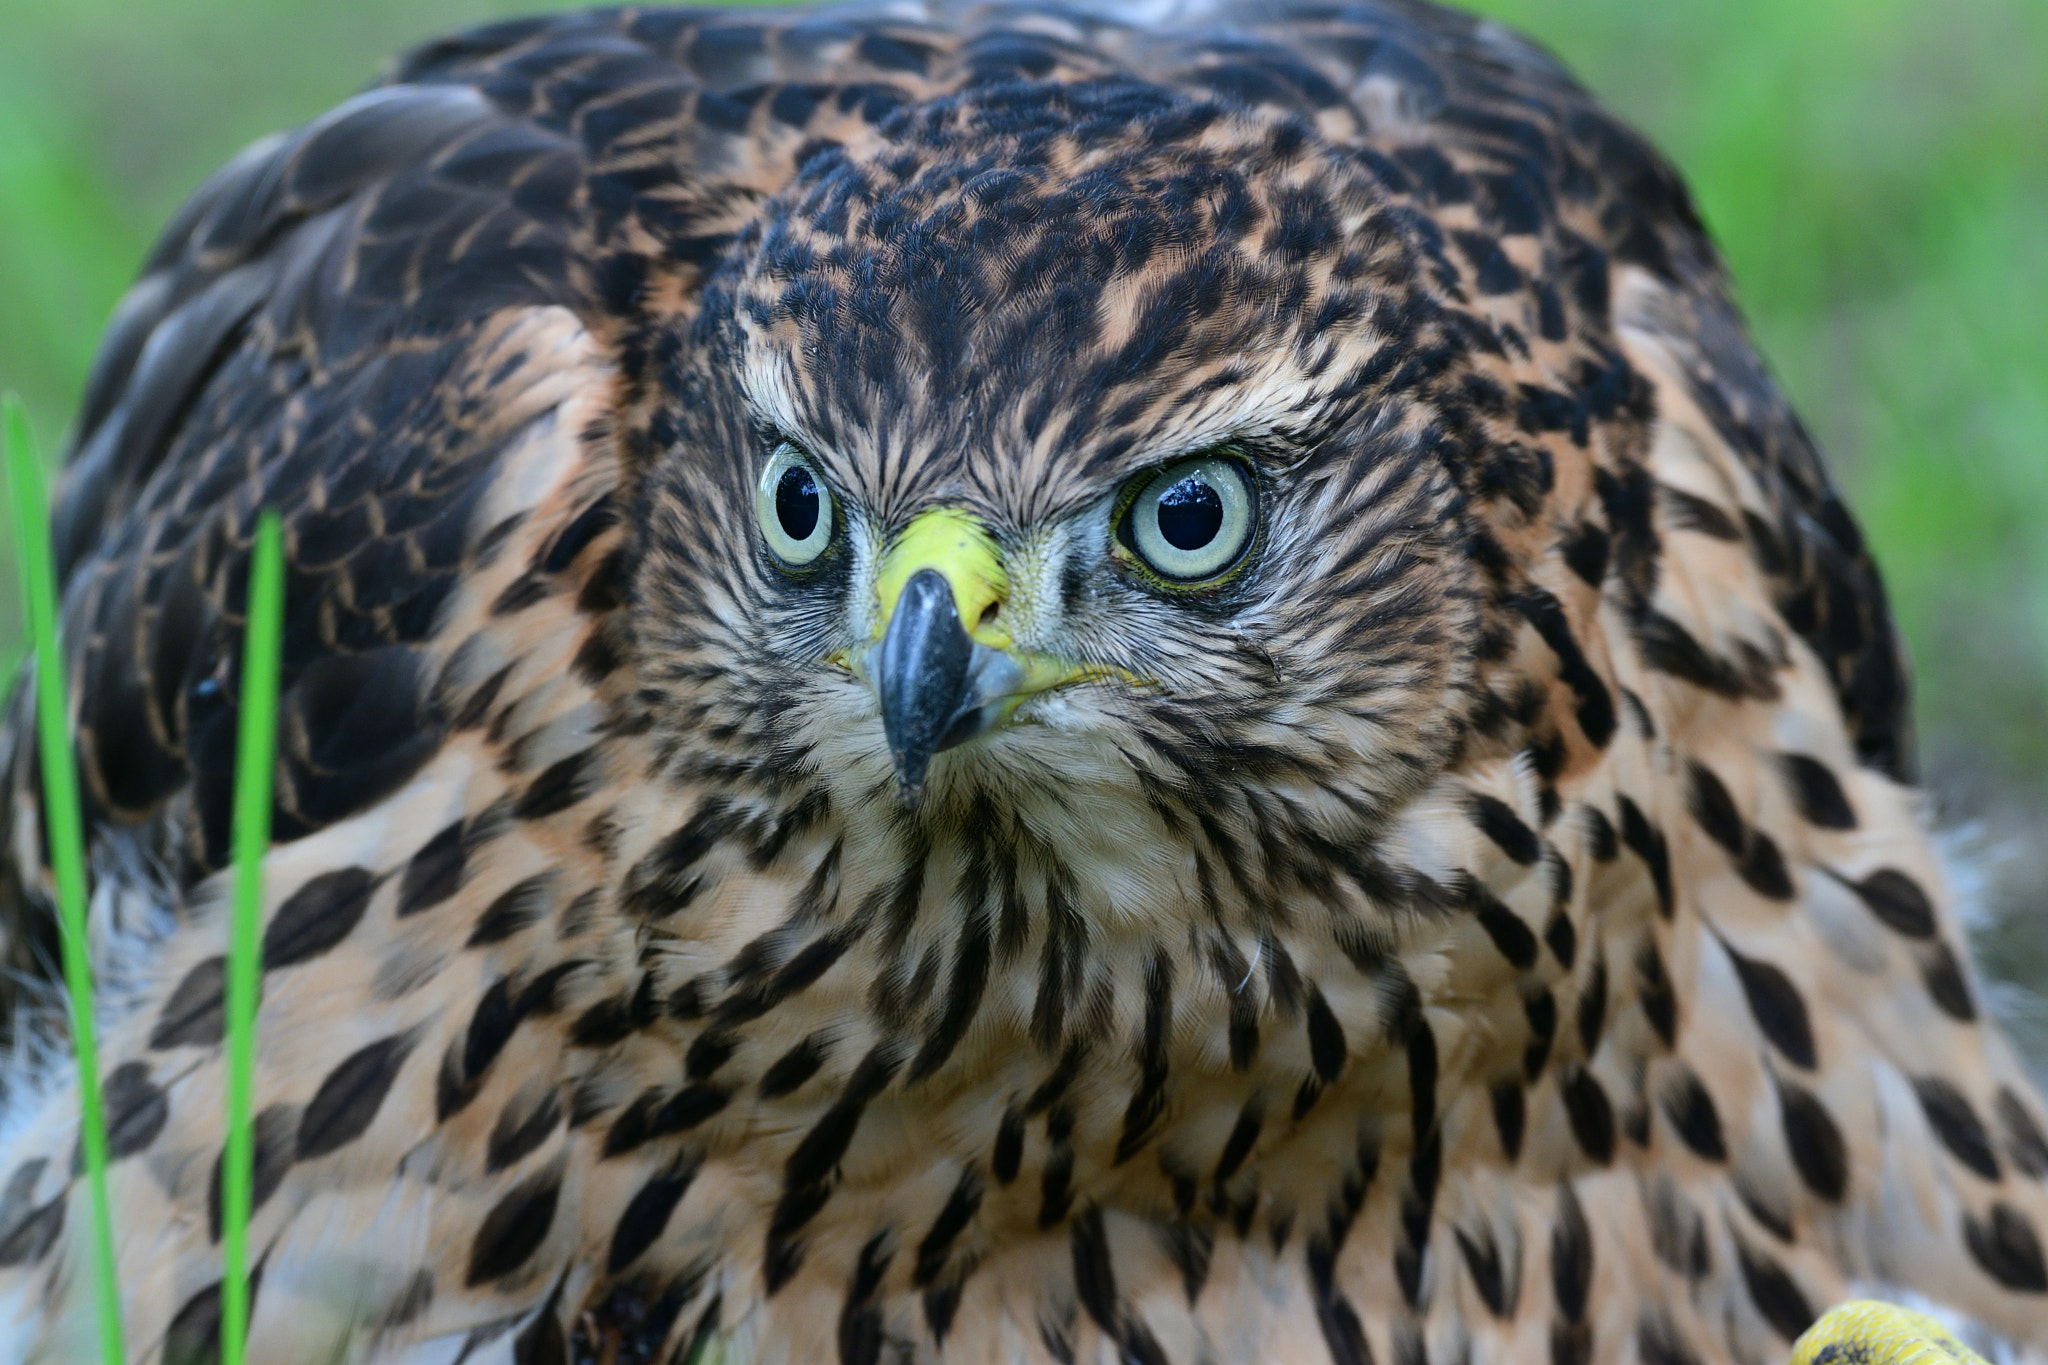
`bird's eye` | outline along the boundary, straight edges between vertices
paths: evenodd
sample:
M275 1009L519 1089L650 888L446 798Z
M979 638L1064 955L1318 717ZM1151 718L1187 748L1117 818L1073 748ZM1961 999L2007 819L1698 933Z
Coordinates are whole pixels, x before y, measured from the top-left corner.
M1159 576L1180 583L1196 583L1217 577L1237 562L1252 539L1255 509L1252 488L1245 471L1234 459L1208 454L1171 464L1145 480L1124 515L1118 535Z
M792 566L804 566L817 559L829 545L834 528L830 492L801 449L786 441L779 447L763 471L757 491L757 517L769 547L780 560Z

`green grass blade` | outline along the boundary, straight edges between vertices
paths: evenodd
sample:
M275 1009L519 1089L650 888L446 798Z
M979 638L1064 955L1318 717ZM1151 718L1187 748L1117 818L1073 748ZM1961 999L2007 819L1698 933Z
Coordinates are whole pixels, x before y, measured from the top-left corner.
M57 891L64 977L69 1001L80 1100L80 1144L91 1197L92 1265L101 1359L108 1365L121 1365L123 1358L119 1290L107 1192L108 1149L99 1084L87 915L86 861L75 757L69 734L63 659L58 639L58 610L43 472L22 403L11 393L3 399L6 461L19 566L34 655L39 754L44 790L44 815Z
M262 862L269 844L284 586L280 523L275 512L265 511L259 519L249 578L232 827L233 875L232 913L226 986L227 1128L222 1181L223 1272L221 1365L242 1365L248 1321L247 1234L253 1179L252 1089L260 979L260 948L263 887Z

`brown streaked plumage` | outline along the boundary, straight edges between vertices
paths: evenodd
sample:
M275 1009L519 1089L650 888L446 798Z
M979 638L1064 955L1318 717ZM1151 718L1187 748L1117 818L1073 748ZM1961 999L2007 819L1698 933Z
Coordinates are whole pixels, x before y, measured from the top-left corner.
M420 49L374 91L237 159L196 195L117 314L89 386L59 516L69 648L113 993L104 1038L130 1351L146 1362L212 1359L217 1309L221 899L243 574L256 507L282 508L293 572L257 1095L255 1360L813 1362L1764 1362L1856 1285L1909 1289L2036 1351L2047 1345L2048 1118L1977 1001L1916 791L1903 669L1876 572L1806 437L1749 346L1682 185L1658 157L1513 33L1409 0L1343 6L1194 6L1142 22L1044 6L838 11L613 10L495 27ZM16 1080L0 1174L0 1358L71 1360L91 1323L68 1211L74 1112L61 1071ZM25 699L16 698L9 810L14 885L44 885ZM1213 525L1245 527L1241 549L1183 572L1173 558ZM50 932L28 894L8 918L18 963Z

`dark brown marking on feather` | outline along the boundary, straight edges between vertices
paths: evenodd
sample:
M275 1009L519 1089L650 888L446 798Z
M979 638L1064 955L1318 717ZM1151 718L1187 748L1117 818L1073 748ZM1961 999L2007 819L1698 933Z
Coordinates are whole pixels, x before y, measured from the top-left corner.
M265 930L262 948L263 967L267 971L293 965L318 957L340 943L361 921L377 883L371 872L361 868L343 868L312 877L279 906Z
M1174 973L1172 959L1164 949L1155 946L1148 958L1145 974L1146 1008L1135 1057L1140 1075L1139 1084L1127 1106L1115 1155L1116 1163L1124 1162L1142 1146L1164 1110L1173 1004Z
M955 940L951 975L943 1008L907 1073L907 1081L912 1084L931 1075L951 1056L974 1018L988 982L991 965L991 930L985 910L972 910Z
M1548 989L1539 987L1524 998L1524 1013L1531 1032L1531 1041L1524 1051L1523 1068L1526 1080L1533 1085L1546 1065L1555 1036L1557 1021L1557 1009L1554 996Z
M614 548L603 557L585 579L577 599L577 610L587 616L600 616L619 607L625 600L629 576L627 556L622 548Z
M612 1046L628 1037L651 1020L652 1009L650 986L651 978L643 976L633 993L613 995L597 1002L586 1009L571 1026L569 1041L575 1047L600 1049ZM648 1006L642 1006L642 996L650 997Z
M512 977L501 977L485 990L473 1011L459 1051L451 1045L438 1078L437 1117L443 1123L474 1098L482 1078L528 1012L533 1012L543 1001L544 993L535 988L562 973L559 966L524 990L515 991L516 983Z
M1574 526L1559 544L1565 561L1572 572L1591 587L1599 588L1604 580L1609 559L1610 540L1605 529L1594 522L1584 521Z
M397 1034L378 1040L357 1050L335 1067L320 1084L301 1116L295 1160L306 1161L327 1155L354 1141L369 1128L410 1052L413 1040L411 1034Z
M685 909L700 889L701 879L695 870L700 862L732 832L737 819L723 798L707 798L690 819L660 842L628 871L624 879L623 906L635 918L657 919ZM839 850L835 843L813 878L820 883L836 873Z
M2007 1289L2025 1293L2048 1293L2048 1267L2037 1232L2023 1213L2005 1200L1993 1201L1987 1218L1981 1219L1966 1211L1963 1215L1964 1240L1973 1259L1990 1276Z
M1053 877L1046 884L1046 926L1040 966L1040 980L1033 1011L1032 1036L1042 1051L1050 1053L1058 1048L1064 1035L1067 1013L1079 991L1086 960L1086 925L1063 877Z
M1747 832L1734 798L1706 764L1693 761L1686 766L1687 793L1686 804L1708 838L1733 855L1740 855Z
M694 1039L685 1055L685 1073L691 1081L704 1080L716 1074L738 1049L740 1038L736 1030L720 1024L713 1024Z
M1659 1171L1650 1176L1641 1189L1653 1252L1666 1267L1694 1282L1704 1279L1712 1270L1712 1260L1706 1237L1705 1222L1699 1211L1681 1192L1666 1172Z
M471 948L496 944L521 932L546 916L552 907L556 873L549 870L534 874L518 882L494 899L479 917L465 945Z
M649 1137L662 1137L692 1130L719 1114L728 1106L732 1093L723 1087L700 1083L686 1086L671 1097L650 1117L648 1128Z
M169 1116L168 1095L151 1079L149 1064L130 1060L108 1073L102 1083L102 1108L108 1159L117 1161L146 1150L164 1128ZM83 1171L81 1160L75 1154L73 1164L74 1173Z
M772 1295L793 1275L803 1259L798 1234L829 1198L834 1169L850 1144L867 1105L883 1091L902 1065L902 1051L891 1042L878 1043L859 1063L834 1102L805 1135L785 1161L782 1192L767 1228L764 1270L768 1293Z
M1373 1365L1373 1359L1360 1317L1348 1297L1336 1289L1333 1282L1326 1288L1319 1285L1316 1302L1319 1326L1332 1358L1333 1365Z
M1516 863L1523 866L1533 866L1542 853L1542 844L1538 835L1506 802L1485 793L1472 793L1470 802L1475 822L1483 833Z
M222 1288L219 1280L191 1295L173 1316L164 1334L161 1360L164 1365L211 1365L219 1360L222 1305ZM260 1264L250 1270L247 1294L247 1308L253 1320L262 1268Z
M1100 1208L1091 1208L1071 1221L1070 1246L1076 1294L1082 1305L1101 1330L1113 1339L1118 1338L1120 1312L1113 1261Z
M38 1265L57 1242L63 1226L68 1203L67 1190L60 1190L49 1201L40 1206L20 1212L10 1224L0 1228L0 1268ZM21 1202L26 1203L27 1193L24 1189ZM38 1174L43 1167L34 1162ZM32 1188L32 1179L25 1183ZM10 1181L10 1195L14 1191Z
M886 1229L871 1236L859 1253L853 1278L844 1301L837 1331L839 1365L878 1365L884 1343L884 1329L880 1309L872 1302L894 1256L888 1245L891 1235Z
M475 729L485 724L501 690L515 666L508 664L472 689L459 708L454 710L450 724L451 731L458 732Z
M1651 824L1633 800L1623 794L1618 800L1621 822L1621 841L1642 859L1650 873L1662 916L1668 920L1675 909L1668 848L1664 834Z
M1013 1107L1006 1110L1000 1120L991 1156L991 1173L999 1184L1007 1185L1014 1181L1020 1171L1025 1133L1025 1117L1021 1111Z
M1786 1058L1804 1070L1816 1068L1818 1060L1812 1027L1803 997L1789 977L1773 964L1744 956L1724 943L1724 947L1742 985L1751 1015L1766 1039Z
M1404 1299L1411 1309L1419 1308L1435 1200L1441 1176L1442 1149L1440 1132L1432 1129L1425 1138L1419 1138L1411 1157L1399 1204L1400 1235L1395 1239L1394 1268Z
M1936 942L1927 951L1921 962L1924 983L1937 1007L1952 1018L1965 1023L1976 1022L1977 1010L1958 958L1946 942Z
M1736 642L1737 659L1732 660L1713 654L1676 620L1655 610L1640 611L1633 626L1641 659L1648 668L1665 673L1730 700L1774 701L1781 694L1775 675L1778 664L1769 656L1746 642Z
M1518 1159L1526 1123L1526 1100L1523 1086L1518 1079L1507 1079L1493 1086L1490 1092L1491 1108L1503 1154L1511 1166Z
M294 1158L301 1113L298 1105L279 1104L266 1107L255 1115L252 1127L253 1149L253 1177L250 1194L249 1212L253 1216L281 1186ZM210 1242L218 1245L222 1234L222 1171L224 1151L216 1156L212 1164L207 1200Z
M558 1301L562 1285L559 1280L553 1293L540 1311L536 1313L513 1340L511 1365L570 1365L569 1346L558 1311Z
M1796 808L1806 821L1817 828L1836 830L1854 830L1858 824L1854 809L1836 776L1826 764L1805 754L1786 752L1777 755L1779 767Z
M1510 965L1519 970L1526 970L1534 965L1539 951L1537 937L1527 923L1476 880L1466 879L1461 888L1463 898L1497 949Z
M1215 1240L1214 1228L1181 1219L1176 1219L1158 1225L1158 1234L1167 1254L1181 1274L1184 1291L1191 1307L1197 1303L1209 1275Z
M548 1088L532 1099L514 1102L501 1112L488 1138L485 1167L486 1174L493 1174L519 1162L539 1148L562 1122L564 1111L559 1092Z
M1481 1228L1476 1234L1458 1226L1453 1231L1463 1259L1476 1290L1489 1312L1498 1319L1506 1320L1512 1315L1515 1292L1508 1279L1509 1267L1504 1267L1500 1250L1490 1228Z
M1746 1289L1761 1316L1789 1345L1811 1326L1817 1315L1807 1296L1790 1274L1768 1254L1751 1248L1740 1236L1734 1238L1738 1263Z
M436 1289L434 1271L423 1269L416 1272L377 1320L379 1327L386 1331L414 1323L432 1305Z
M1241 1073L1249 1069L1256 1057L1258 1048L1260 1002L1249 986L1254 968L1228 936L1220 933L1209 936L1207 943L1207 961L1218 984L1228 998L1227 1040L1233 1069Z
M1594 1267L1594 1249L1590 1228L1570 1182L1561 1182L1558 1188L1558 1212L1551 1231L1551 1260L1553 1297L1559 1314L1565 1323L1578 1323L1584 1320L1589 1305Z
M1071 1139L1075 1118L1072 1110L1062 1104L1053 1107L1046 1119L1048 1153L1041 1171L1038 1224L1041 1229L1049 1229L1065 1219L1072 1205L1073 1195L1072 1181L1074 1154Z
M1371 1357L1356 1310L1337 1288L1335 1278L1336 1260L1377 1173L1379 1157L1378 1148L1362 1140L1335 1198L1328 1204L1326 1228L1311 1234L1305 1241L1304 1254L1315 1295L1319 1326L1335 1360L1350 1365L1370 1365Z
M1267 988L1273 1011L1279 1019L1292 1021L1301 1005L1302 978L1292 956L1283 943L1268 932L1261 932L1261 954L1267 964Z
M1213 1183L1220 1186L1234 1176L1252 1152L1263 1126L1263 1105L1256 1095L1246 1101L1222 1149L1212 1176Z
M1749 887L1760 895L1772 900L1787 901L1796 897L1797 890L1790 871L1776 842L1763 831L1753 828L1748 831L1748 839L1742 856L1737 865L1738 874Z
M1815 1193L1832 1202L1840 1202L1846 1194L1849 1178L1846 1142L1819 1098L1793 1082L1777 1079L1782 1125L1789 1153L1802 1181Z
M534 778L514 803L512 813L517 820L533 820L557 813L584 799L597 789L603 759L599 750L589 749L556 761Z
M1703 1365L1697 1355L1685 1341L1679 1329L1671 1323L1660 1310L1646 1310L1638 1325L1637 1346L1642 1365Z
M1568 971L1574 967L1577 948L1577 932L1567 913L1559 909L1551 915L1543 932L1544 941L1561 967Z
M758 1085L758 1094L762 1099L771 1101L787 1096L815 1075L829 1055L832 1040L828 1033L820 1031L806 1037L782 1055L764 1072Z
M966 1167L949 1197L918 1246L913 1274L913 1284L921 1289L934 1283L944 1269L953 1244L968 1227L980 1209L984 1194L982 1178L974 1168Z
M957 1312L964 1285L960 1279L949 1279L926 1289L920 1298L927 1326L932 1335L935 1344L942 1346Z
M1688 763L1688 806L1701 828L1730 855L1740 876L1754 890L1770 899L1790 900L1795 890L1781 853L1768 835L1745 824L1723 782L1705 765L1696 761Z
M1612 823L1605 813L1596 807L1588 805L1580 808L1589 853L1597 862L1611 862L1618 856L1620 844Z
M534 566L543 574L558 574L567 569L590 543L620 519L618 507L609 492L595 499L557 532Z
M1717 540L1737 542L1743 539L1743 533L1731 516L1713 503L1696 495L1667 484L1659 484L1657 492L1663 504L1669 524L1675 529L1691 530Z
M1609 983L1605 959L1604 955L1595 957L1578 998L1576 1020L1583 1055L1590 1057L1597 1053L1604 1030L1608 1000Z
M1720 1162L1727 1160L1727 1151L1718 1112L1710 1094L1698 1076L1691 1068L1679 1062L1660 1089L1660 1106L1683 1143L1691 1152L1705 1160Z
M2000 1086L1994 1105L1994 1111L2003 1132L2006 1150L2013 1163L2026 1175L2038 1179L2048 1175L2048 1140L2018 1094L2008 1086Z
M503 616L513 614L535 605L550 595L551 589L543 578L529 572L514 579L493 601L489 609L491 616Z
M1996 1182L2002 1177L1989 1132L1967 1097L1952 1082L1937 1076L1926 1076L1913 1079L1914 1089L1927 1119L1936 1136L1956 1159L1986 1180Z
M1909 939L1926 940L1934 938L1939 928L1933 903L1916 881L1897 869L1882 868L1855 882L1844 881L1877 919L1895 932Z
M1436 1038L1423 1007L1420 992L1404 972L1396 981L1390 1004L1389 1033L1402 1044L1407 1066L1410 1095L1411 1132L1419 1155L1427 1136L1435 1131L1438 1058Z
M1667 1048L1675 1045L1678 1022L1678 1004L1675 990L1654 939L1646 939L1638 951L1635 962L1637 999L1646 1019Z
M419 913L445 901L459 889L466 865L466 850L464 844L465 823L458 820L443 829L422 846L409 862L401 880L395 912L397 918L403 918Z
M1604 749L1616 730L1616 717L1613 696L1604 680L1587 660L1556 597L1543 588L1531 586L1514 603L1559 660L1559 676L1578 698L1576 718L1583 733L1595 749Z
M1597 1079L1583 1066L1572 1066L1565 1071L1560 1088L1571 1130L1582 1151L1597 1164L1606 1165L1613 1159L1616 1139L1615 1118L1611 1101Z
M608 1129L601 1150L601 1159L609 1159L637 1149L651 1138L650 1126L653 1114L669 1093L660 1086L646 1088L621 1109Z
M550 1167L528 1177L508 1190L485 1216L474 1239L465 1276L465 1283L471 1288L504 1278L525 1266L546 1239L552 1227L560 1195L560 1170Z
M1342 1026L1320 989L1312 983L1306 987L1307 1006L1304 1014L1311 1061L1318 1079L1325 1085L1334 1083L1340 1074L1348 1054L1348 1046Z
M660 1171L646 1181L628 1202L614 1230L606 1260L607 1273L616 1274L632 1264L661 1237L675 1208L687 1191L697 1172L697 1164L685 1162Z
M1570 1322L1559 1320L1552 1323L1550 1342L1550 1365L1590 1365L1593 1344L1590 1324L1585 1322Z
M216 956L205 959L190 969L173 990L149 1036L148 1043L152 1049L163 1050L183 1046L217 1046L222 1042L225 958Z
M1739 1167L1731 1173L1731 1184L1741 1204L1754 1220L1782 1244L1793 1245L1794 1231L1791 1208L1772 1204L1772 1197L1743 1176Z

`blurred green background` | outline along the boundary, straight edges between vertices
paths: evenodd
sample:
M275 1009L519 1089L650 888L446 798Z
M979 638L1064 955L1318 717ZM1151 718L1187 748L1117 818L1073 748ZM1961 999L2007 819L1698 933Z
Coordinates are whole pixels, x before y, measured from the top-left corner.
M2026 0L1482 0L1480 7L1529 31L1663 146L1689 176L1762 345L1826 450L1883 563L1917 670L1923 743L1933 790L1948 822L1962 825L1986 890L1980 949L1996 977L2048 981L2048 681L2048 1ZM0 382L25 394L47 451L57 451L101 326L160 224L203 175L249 139L312 116L363 83L389 53L440 31L537 6L529 0L0 0ZM13 656L19 635L13 591L0 592L0 664Z

